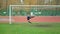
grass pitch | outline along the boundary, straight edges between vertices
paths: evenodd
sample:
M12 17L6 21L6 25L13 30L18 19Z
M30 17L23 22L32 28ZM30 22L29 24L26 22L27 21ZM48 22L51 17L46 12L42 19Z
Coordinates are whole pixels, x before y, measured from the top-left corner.
M19 23L7 24L1 24L0 22L0 34L60 34L60 23L31 23L33 24L25 23Z

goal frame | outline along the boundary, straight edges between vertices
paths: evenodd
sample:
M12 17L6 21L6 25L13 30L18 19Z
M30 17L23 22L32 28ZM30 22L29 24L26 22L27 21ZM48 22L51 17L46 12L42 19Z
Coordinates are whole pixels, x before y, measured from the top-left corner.
M60 7L60 5L13 5L9 5L9 24L12 24L12 19L11 15L12 9L13 6L36 6L47 7Z

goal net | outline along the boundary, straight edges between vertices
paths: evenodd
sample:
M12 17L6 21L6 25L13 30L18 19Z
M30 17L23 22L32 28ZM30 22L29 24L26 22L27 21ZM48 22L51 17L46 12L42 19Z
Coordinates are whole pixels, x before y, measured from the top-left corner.
M12 19L14 18L11 17L16 16L27 16L28 14L32 16L54 16L58 15L59 16L60 15L59 11L60 13L60 5L10 5L9 8L9 23L11 24L12 23ZM57 13L58 11L58 14Z

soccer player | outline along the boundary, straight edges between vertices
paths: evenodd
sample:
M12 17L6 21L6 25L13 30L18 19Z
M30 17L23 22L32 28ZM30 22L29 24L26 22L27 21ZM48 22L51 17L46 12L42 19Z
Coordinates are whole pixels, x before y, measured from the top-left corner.
M30 19L34 17L34 16L27 15L29 16L27 16L27 20L30 24L31 23L30 20Z

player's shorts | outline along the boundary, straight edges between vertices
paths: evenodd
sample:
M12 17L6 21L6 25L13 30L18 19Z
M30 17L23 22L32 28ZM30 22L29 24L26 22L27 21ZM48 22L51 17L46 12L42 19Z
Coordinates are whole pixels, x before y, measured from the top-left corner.
M27 17L27 20L30 20L31 17Z

